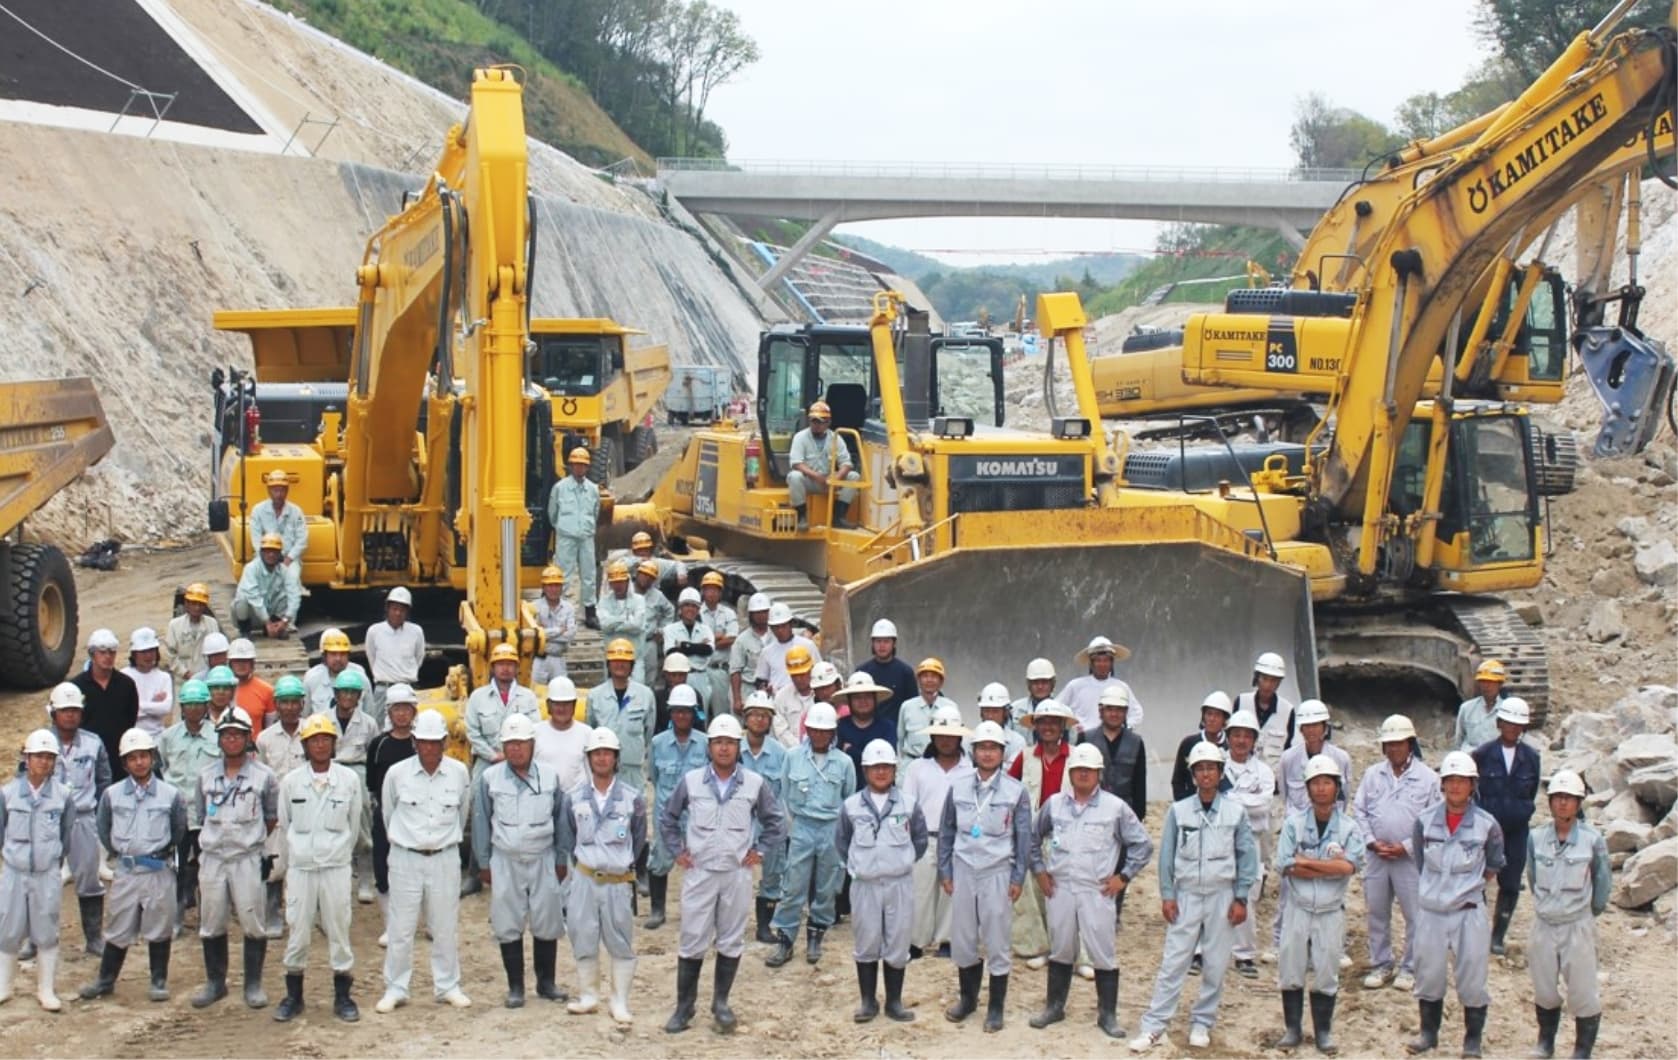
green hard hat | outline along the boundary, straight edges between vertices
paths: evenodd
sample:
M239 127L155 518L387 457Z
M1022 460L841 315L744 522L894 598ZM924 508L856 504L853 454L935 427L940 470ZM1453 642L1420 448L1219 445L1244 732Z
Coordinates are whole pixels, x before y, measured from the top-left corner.
M274 687L274 694L276 699L300 699L306 697L306 691L303 681L291 674L287 674L280 677Z
M234 687L238 686L238 679L227 665L219 665L210 669L204 680L204 684L210 688L221 687Z
M209 687L204 681L194 678L186 681L182 684L178 698L181 705L206 704L210 702L210 696Z
M365 691L365 683L358 672L347 668L338 674L333 683L334 691L353 691L359 693Z

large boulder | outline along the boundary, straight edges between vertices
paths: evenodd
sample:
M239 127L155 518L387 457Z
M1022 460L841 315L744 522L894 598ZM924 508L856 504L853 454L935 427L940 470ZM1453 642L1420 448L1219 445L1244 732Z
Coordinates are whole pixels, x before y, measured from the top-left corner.
M1628 789L1613 794L1596 815L1596 819L1609 822L1617 821L1627 821L1653 826L1659 818L1656 812L1636 797L1635 793ZM1592 799L1597 796L1593 792Z
M1672 708L1678 704L1678 691L1664 685L1648 685L1622 697L1609 709L1621 738L1638 734L1671 732L1673 723Z
M1657 843L1671 838L1678 837L1678 807L1673 807L1655 826L1648 838L1647 843Z
M1610 820L1603 831L1608 851L1612 853L1637 850L1646 844L1652 829L1652 825L1626 820Z
M1613 895L1613 902L1622 908L1630 909L1640 908L1678 887L1678 838L1670 838L1644 848L1626 862Z
M1633 562L1634 569L1639 579L1648 585L1669 586L1678 584L1678 548L1669 540L1662 539L1637 548Z
M1596 604L1588 616L1586 624L1586 635L1593 643L1603 643L1624 638L1627 631L1624 614L1617 600L1605 599Z
M1665 762L1678 761L1678 744L1670 735L1645 733L1630 736L1619 743L1613 753L1613 759L1616 765L1628 772Z
M1641 800L1659 809L1668 809L1678 802L1678 759L1669 759L1662 762L1632 770L1625 777L1625 786Z
M1570 752L1581 751L1601 753L1609 752L1617 745L1619 738L1616 718L1612 714L1592 712L1575 712L1566 718L1561 727L1559 748Z

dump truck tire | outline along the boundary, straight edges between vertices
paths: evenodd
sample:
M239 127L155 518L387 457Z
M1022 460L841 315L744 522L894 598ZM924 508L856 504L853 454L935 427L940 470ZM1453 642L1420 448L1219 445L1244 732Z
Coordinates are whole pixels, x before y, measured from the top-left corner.
M655 432L649 427L642 425L633 429L629 439L629 451L626 463L626 470L632 470L656 455L658 446Z
M0 668L0 684L26 689L44 688L65 679L78 645L77 594L70 563L61 551L49 545L19 544L0 546Z
M617 467L617 439L609 435L603 434L594 448L588 477L599 486L606 487L616 473L620 473Z

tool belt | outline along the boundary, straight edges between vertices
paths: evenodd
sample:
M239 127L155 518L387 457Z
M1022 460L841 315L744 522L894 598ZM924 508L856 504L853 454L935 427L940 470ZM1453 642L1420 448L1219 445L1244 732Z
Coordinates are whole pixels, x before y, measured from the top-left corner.
M119 867L132 871L143 872L154 872L173 868L172 862L163 856L135 856L123 855L118 858Z
M576 867L578 872L600 884L614 884L631 883L637 878L633 870L617 873L611 873L598 870L578 861Z

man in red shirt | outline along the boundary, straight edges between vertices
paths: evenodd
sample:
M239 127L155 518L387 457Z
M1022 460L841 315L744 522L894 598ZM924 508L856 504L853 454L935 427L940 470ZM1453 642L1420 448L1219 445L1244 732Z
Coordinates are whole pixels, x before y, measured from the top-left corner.
M1070 708L1053 699L1045 699L1021 719L1032 726L1037 742L1018 755L1008 769L1009 775L1021 781L1026 790L1034 818L1046 800L1061 790L1064 779L1069 747L1065 739L1067 728L1076 718ZM1045 899L1034 877L1029 877L1015 906L1011 934L1012 949L1033 971L1043 967L1047 959L1048 941Z

